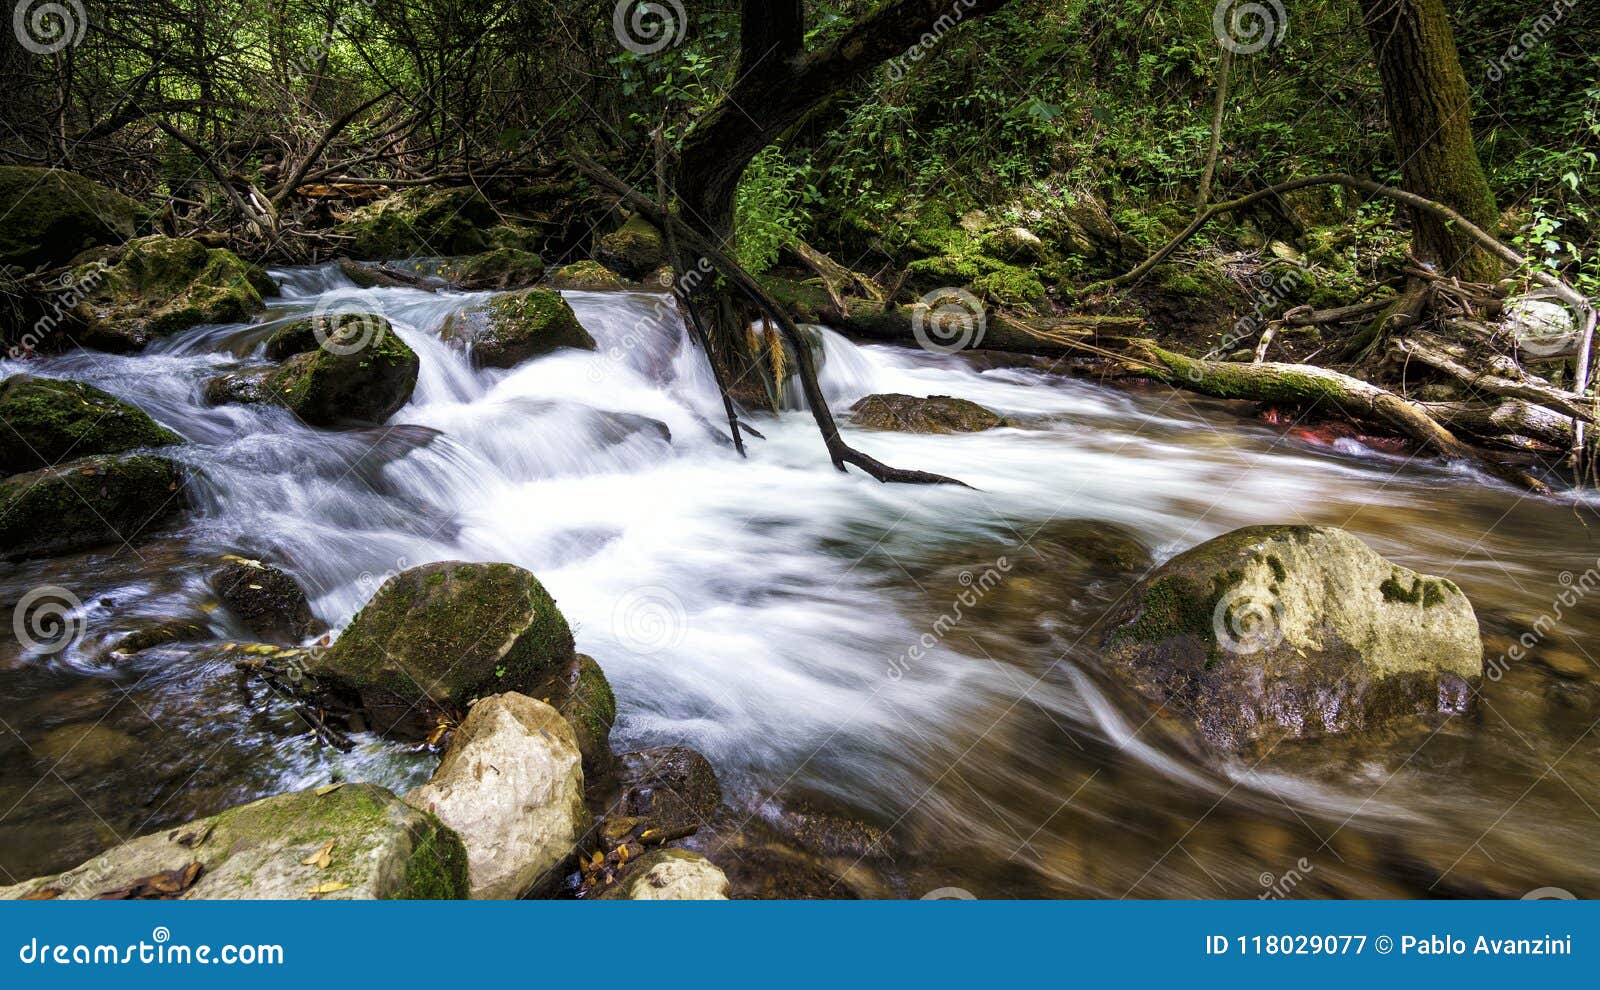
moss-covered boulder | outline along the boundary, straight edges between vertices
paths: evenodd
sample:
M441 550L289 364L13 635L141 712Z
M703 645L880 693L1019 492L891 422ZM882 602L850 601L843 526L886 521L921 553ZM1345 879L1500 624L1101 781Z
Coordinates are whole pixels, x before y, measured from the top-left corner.
M488 290L505 290L534 285L542 278L545 270L542 259L536 254L515 247L500 247L478 255L455 259L445 263L440 273L457 288L473 291Z
M350 254L357 259L393 259L423 256L436 257L476 254L487 250L490 245L484 229L497 223L498 217L489 201L472 187L442 188L425 186L408 189L358 210L338 228L338 232L351 237Z
M73 284L87 289L73 313L83 325L78 342L88 347L115 352L139 350L154 340L200 324L244 321L263 307L260 290L271 284L262 271L223 248L208 248L197 240L155 236L132 241L106 260L91 262L72 271Z
M663 236L659 230L636 214L629 219L617 230L601 237L596 241L594 253L596 261L630 279L641 280L661 265L667 259Z
M555 889L591 820L584 802L584 778L572 726L552 706L512 691L487 697L475 703L451 737L439 767L428 782L405 796L412 806L436 815L461 837L467 851L471 898L477 899L511 899Z
M304 673L331 689L353 695L377 730L407 736L426 736L440 714L459 715L473 699L510 690L536 697L537 688L574 659L572 632L550 596L534 575L511 564L443 562L410 569L388 580L331 646L309 659Z
M609 742L617 711L615 696L607 678L598 663L588 655L578 654L561 670L535 689L533 696L552 705L571 723L581 753L585 779L592 782L609 774L613 767L614 759Z
M539 287L496 297L484 304L471 307L449 317L441 333L448 343L468 349L475 364L481 367L510 368L530 359L564 347L595 351L596 342L580 324L573 310L557 292Z
M271 358L292 355L279 366L221 376L206 383L205 394L210 402L273 403L287 408L309 425L324 426L385 422L411 399L421 361L382 315L349 313L326 315L296 322L277 331L267 342L266 351Z
M1277 741L1367 730L1397 717L1465 711L1482 670L1482 645L1473 608L1455 584L1393 564L1341 529L1306 526L1257 526L1234 531L1187 551L1155 570L1107 617L1102 642L1104 663L1149 701L1191 722L1209 742L1228 751L1274 745Z
M40 469L57 463L63 459L179 444L182 438L155 423L146 413L90 385L73 381L19 375L0 381L0 422L6 425L0 432L0 475Z
M942 434L973 432L1009 425L1004 417L976 403L948 396L917 397L895 393L866 396L851 407L853 422L866 428L904 432Z
M70 871L0 889L0 899L120 899L158 896L203 900L285 900L462 899L468 895L467 856L459 837L432 815L408 806L392 793L376 785L350 783L271 797L122 843Z
M185 506L183 468L168 459L145 454L88 457L0 480L0 556L10 560L55 555L107 544L133 543L151 529L178 514Z
M266 641L288 643L299 642L324 631L326 627L314 617L305 593L290 575L263 562L228 554L209 578L210 586L221 602L255 636Z
M0 224L0 266L15 265L27 269L61 266L86 249L105 244L120 244L134 238L138 204L88 178L66 171L18 166L0 166L0 212L4 212L4 222Z
M595 261L585 260L566 265L551 272L544 283L548 288L587 291L611 290L625 288L627 283L618 273Z

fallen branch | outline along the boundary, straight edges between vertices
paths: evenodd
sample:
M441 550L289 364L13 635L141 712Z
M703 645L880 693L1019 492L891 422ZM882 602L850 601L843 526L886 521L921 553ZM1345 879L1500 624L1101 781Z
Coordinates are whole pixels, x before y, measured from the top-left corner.
M1136 372L1140 375L1219 398L1308 406L1326 402L1351 418L1383 421L1447 459L1469 462L1498 478L1525 490L1546 495L1551 493L1542 482L1523 471L1488 459L1452 434L1415 403L1363 380L1315 366L1274 363L1234 363L1192 359L1164 350L1148 340L1129 341L1128 353L1155 368Z
M1595 422L1593 402L1574 392L1568 392L1535 380L1521 373L1509 359L1497 364L1494 370L1473 370L1458 360L1465 355L1451 353L1457 349L1429 335L1420 334L1395 340L1394 345L1400 352L1456 380L1474 391L1502 398L1520 399L1555 410L1581 422Z

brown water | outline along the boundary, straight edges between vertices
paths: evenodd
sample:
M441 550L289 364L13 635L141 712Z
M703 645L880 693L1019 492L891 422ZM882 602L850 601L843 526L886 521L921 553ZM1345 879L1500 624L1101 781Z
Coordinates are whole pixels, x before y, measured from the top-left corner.
M431 758L367 736L347 755L319 747L288 707L197 646L246 636L212 601L203 578L216 553L242 552L284 565L308 587L318 614L337 627L391 571L437 559L511 560L538 573L614 684L622 710L614 744L695 746L718 768L728 808L696 839L745 891L915 897L950 888L982 897L1519 896L1541 888L1600 894L1600 666L1590 655L1600 604L1581 590L1600 553L1592 509L1536 500L1422 460L1307 445L1228 406L1162 391L1127 393L1036 371L979 371L960 359L825 339L825 387L838 410L871 391L963 395L1011 416L1019 427L954 438L855 433L851 440L886 461L959 476L978 490L910 489L831 472L803 412L766 423L747 463L708 436L716 398L678 326L643 295L568 294L602 350L553 355L509 372L475 372L434 338L457 298L396 289L358 292L327 271L289 272L278 319L331 303L385 311L424 360L423 378L398 434L313 432L270 410L203 408L198 382L252 357L262 327L202 329L146 356L64 355L27 370L86 379L141 405L191 441L181 455L201 472L199 507L185 525L133 547L0 568L0 603L52 585L72 595L65 642L0 640L0 881L66 868L116 841L267 794L340 777L404 788L426 776ZM1476 714L1361 738L1281 746L1259 763L1211 756L1100 676L1090 626L1156 561L1234 527L1270 521L1343 525L1396 562L1456 581L1475 604L1496 676L1484 679ZM194 621L201 641L116 656L105 649L124 633L172 617ZM603 413L649 415L670 425L674 442L620 431ZM1516 636L1561 614L1521 660L1495 663Z

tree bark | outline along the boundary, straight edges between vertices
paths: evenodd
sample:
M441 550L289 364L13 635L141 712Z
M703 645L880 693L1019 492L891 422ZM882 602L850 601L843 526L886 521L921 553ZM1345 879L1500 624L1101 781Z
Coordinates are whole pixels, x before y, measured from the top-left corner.
M1384 88L1387 115L1406 190L1448 206L1484 230L1494 230L1498 215L1472 139L1468 88L1443 0L1361 0L1364 18ZM1501 269L1497 261L1450 223L1413 208L1413 251L1419 259L1435 266L1440 273L1476 282L1494 281Z

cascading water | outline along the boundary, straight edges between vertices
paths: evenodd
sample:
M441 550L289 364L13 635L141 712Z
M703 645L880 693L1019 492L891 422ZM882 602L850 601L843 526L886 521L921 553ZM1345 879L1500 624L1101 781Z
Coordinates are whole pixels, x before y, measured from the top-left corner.
M283 289L262 323L194 329L135 357L80 352L0 369L84 380L139 406L189 441L174 454L194 469L195 509L181 527L133 547L11 566L0 573L4 601L45 583L72 590L86 634L56 657L12 643L0 657L0 702L8 731L0 743L0 866L15 879L67 866L119 838L337 775L403 788L427 776L428 758L368 736L348 755L319 749L287 710L190 643L114 659L105 647L142 620L190 617L213 643L248 636L223 613L206 609L205 571L219 553L249 553L283 566L307 588L318 616L337 628L395 571L441 559L509 560L539 575L619 695L618 746L687 744L716 766L736 821L779 822L791 807L822 807L888 831L880 843L815 856L861 892L908 894L957 884L981 895L1256 896L1262 876L1294 868L1349 896L1428 893L1408 876L1454 875L1444 892L1596 881L1600 823L1586 808L1600 788L1597 737L1569 731L1600 716L1593 660L1560 674L1527 663L1486 684L1482 717L1424 737L1361 747L1327 743L1259 767L1198 757L1098 677L1090 625L1141 573L1079 552L1100 530L1135 537L1160 558L1242 524L1304 521L1348 527L1392 559L1457 581L1494 636L1547 609L1560 573L1594 567L1596 542L1570 510L1533 502L1434 465L1357 450L1314 449L1222 407L1164 390L1130 394L1032 369L981 370L962 358L852 342L819 327L823 388L837 413L868 393L950 394L1004 413L1014 426L958 437L851 431L851 442L889 463L957 476L974 488L888 486L832 471L809 415L762 420L745 462L720 434L721 405L707 368L662 295L565 292L599 349L558 352L509 370L478 370L437 334L448 315L485 294L358 288L330 266L274 272ZM283 321L329 309L382 312L423 361L414 399L382 429L318 431L271 407L205 405L206 379L260 361L260 342ZM40 741L58 729L90 724L116 734L91 774L49 773ZM1569 612L1543 649L1572 654L1600 617L1591 604ZM1558 761L1561 772L1500 821L1507 800ZM1488 829L1509 855L1458 859ZM706 840L714 858L758 855L720 838Z

